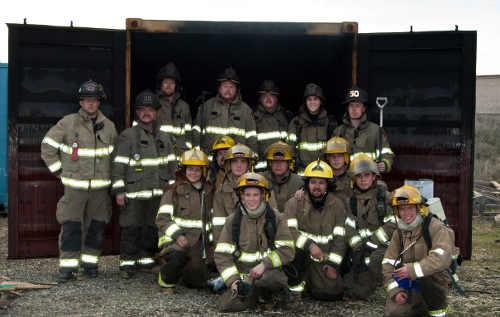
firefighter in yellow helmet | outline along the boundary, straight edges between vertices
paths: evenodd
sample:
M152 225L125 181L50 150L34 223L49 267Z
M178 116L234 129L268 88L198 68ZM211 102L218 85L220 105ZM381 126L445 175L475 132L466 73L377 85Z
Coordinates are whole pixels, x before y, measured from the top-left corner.
M250 148L245 145L238 143L227 150L224 157L224 165L225 175L221 186L215 189L212 219L213 234L214 242L217 242L220 232L224 225L227 216L231 214L234 210L238 201L238 197L234 189L237 185L237 181L240 176L251 170L255 158L254 153Z
M185 285L192 288L203 288L206 284L208 273L207 265L210 261L209 242L211 234L210 229L210 211L212 199L212 189L210 183L206 179L208 164L208 156L199 149L191 149L182 154L180 160L180 175L172 186L167 189L161 200L156 220L159 234L159 245L162 263L158 279L159 285L168 293L173 292L175 285L181 277Z
M114 123L105 116L99 109L101 102L106 97L102 85L90 80L83 83L78 90L78 96L80 108L77 113L69 114L64 117L48 131L41 143L41 156L50 171L59 177L64 188L64 196L58 201L56 214L57 220L61 225L61 231L59 237L59 282L65 282L75 278L81 264L85 276L92 277L97 277L98 262L101 251L105 225L110 221L112 212L109 191L111 184L111 157L117 136Z
M352 180L348 172L349 165L350 161L350 148L349 144L347 140L341 137L331 137L327 142L326 147L324 152L326 160L332 168L335 177L334 179L335 191L344 193L350 196L352 189Z
M450 277L447 270L450 266L455 249L454 232L442 222L428 213L428 209L418 189L410 185L405 185L393 191L392 204L397 216L398 230L394 232L390 245L385 253L383 262L384 285L387 291L387 298L385 308L385 316L445 316L448 309L447 298L450 282Z
M221 297L219 306L222 312L239 311L254 307L258 299L266 295L278 296L278 306L287 305L289 298L287 279L281 268L292 260L294 256L294 243L284 217L276 210L271 207L268 201L269 195L269 184L264 176L251 172L243 175L239 178L235 190L240 199L232 214L228 216L215 250L215 261L218 269L228 289Z
M304 172L306 195L300 200L294 197L287 202L285 208L285 215L296 246L296 254L292 263L285 268L291 291L301 294L305 291L314 298L322 300L341 300L343 295L344 285L339 269L345 255L345 216L348 212L344 201L329 191L334 173L331 168L326 162L318 160L308 164Z
M299 189L303 188L304 184L302 178L293 172L293 150L289 145L281 141L277 141L266 148L264 159L267 161L267 170L262 174L271 182L271 190L275 198L276 196L278 210L283 213L285 204Z
M395 220L390 207L390 193L386 191L386 186L378 183L379 172L376 164L370 156L360 155L350 163L350 173L353 178L353 195L347 200L350 208L350 215L346 218L347 241L350 248L349 267L349 272L345 274L346 292L349 297L360 299L365 299L373 293L377 285L382 282L381 264L384 252L389 244L392 234L396 227Z
M224 159L226 151L237 143L229 136L221 136L216 139L212 145L211 151L212 159L209 165L209 169L207 179L213 184L214 188L220 188L225 175L224 164Z

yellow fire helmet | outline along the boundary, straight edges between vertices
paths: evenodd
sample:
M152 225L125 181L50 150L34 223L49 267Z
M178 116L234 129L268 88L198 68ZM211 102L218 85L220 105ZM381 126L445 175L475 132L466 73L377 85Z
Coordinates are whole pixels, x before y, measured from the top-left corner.
M350 151L350 146L348 141L342 137L334 136L328 140L326 145L325 152L324 152L326 155L331 154L344 154L344 160L346 165L349 165L350 159L349 155Z
M334 177L332 167L331 169L330 165L325 162L320 160L316 160L308 164L305 170L304 171L304 177L311 178L318 178L331 179Z
M201 150L194 148L193 149L183 152L180 158L180 164L183 166L198 166L207 167L208 165L208 158L206 154Z
M352 160L349 167L349 171L352 176L353 177L362 173L370 172L375 174L380 176L378 168L374 160L369 156L365 154L359 154Z
M237 189L239 193L246 188L251 187L255 187L260 189L264 191L265 195L265 200L267 201L268 200L269 192L269 183L267 179L263 176L257 173L252 172L248 172L244 174L238 179L238 182Z
M391 205L397 210L399 206L404 205L417 205L417 211L423 216L427 216L429 211L424 198L416 187L409 185L405 185L396 189L393 193L391 201Z
M273 143L266 148L264 155L267 161L289 161L289 170L293 170L294 166L293 157L293 150L290 145L282 141L278 141Z
M224 135L225 136L218 137L214 142L212 146L212 152L215 152L219 150L225 150L230 148L236 144L235 140L232 137Z
M229 163L230 165L230 160L237 158L243 158L248 159L249 165L249 169L250 171L252 166L254 159L255 161L255 155L253 151L247 146L243 144L239 143L237 143L228 149L225 153L224 158L224 162L226 171L230 171Z

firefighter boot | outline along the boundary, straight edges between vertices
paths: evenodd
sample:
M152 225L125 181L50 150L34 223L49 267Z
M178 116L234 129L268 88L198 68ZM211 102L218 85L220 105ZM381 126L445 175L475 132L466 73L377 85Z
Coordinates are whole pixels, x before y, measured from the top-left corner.
M75 273L77 272L66 270L59 270L58 277L58 282L61 283L65 283L72 280L76 280L76 276Z

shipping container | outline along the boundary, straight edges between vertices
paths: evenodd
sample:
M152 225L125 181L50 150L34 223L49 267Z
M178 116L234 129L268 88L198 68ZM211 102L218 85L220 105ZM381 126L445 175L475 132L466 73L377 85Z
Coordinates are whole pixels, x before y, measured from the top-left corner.
M273 78L281 88L281 104L295 112L300 104L305 83L314 82L322 86L326 94L328 109L340 121L345 110L340 104L346 89L355 83L367 90L370 96L369 117L378 123L378 111L374 101L377 96L385 96L389 98L384 120L396 158L393 171L383 178L392 189L403 184L405 179L433 179L434 194L441 198L452 227L456 230L457 242L466 258L471 256L471 222L475 88L476 31L448 31L359 34L357 22L329 23L213 22L159 21L127 19L127 30L106 30L102 29L9 24L9 123L12 128L9 132L9 198L11 202L9 222L9 258L15 258L56 255L58 226L54 216L56 203L63 189L40 160L40 142L48 128L62 116L77 110L75 91L81 82L90 78L103 83L109 99L101 108L122 129L130 124L132 117L131 102L137 93L144 88L156 88L155 78L157 70L169 61L175 61L181 72L184 98L191 104L192 112L196 113L198 97L205 91L214 93L216 86L215 76L227 65L232 65L240 74L243 99L255 105L257 88L263 79ZM119 232L115 211L114 219L107 232L106 253L118 252Z

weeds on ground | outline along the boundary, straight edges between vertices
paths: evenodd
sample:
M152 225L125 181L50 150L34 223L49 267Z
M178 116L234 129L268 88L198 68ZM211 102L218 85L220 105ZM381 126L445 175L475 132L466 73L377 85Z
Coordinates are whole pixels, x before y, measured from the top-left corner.
M474 175L475 179L494 180L500 181L500 115L488 114L477 114L475 124L475 162Z

